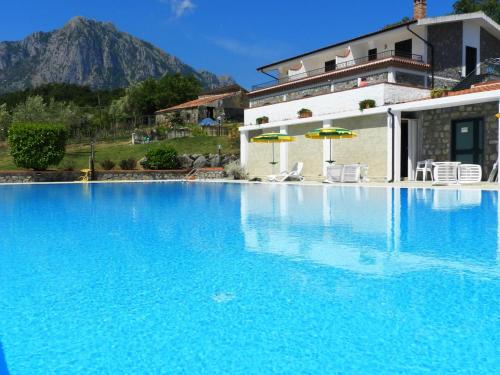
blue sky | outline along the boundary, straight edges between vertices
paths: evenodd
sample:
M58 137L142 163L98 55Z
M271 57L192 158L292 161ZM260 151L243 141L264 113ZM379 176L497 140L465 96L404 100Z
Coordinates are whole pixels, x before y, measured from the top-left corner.
M120 29L152 43L198 69L206 69L218 74L229 74L246 87L266 80L266 76L254 71L258 66L370 32L412 14L412 0L380 0L376 1L358 0L315 0L311 1L285 0L59 0L4 0L0 17L0 40L18 40L35 31L48 31L63 26L71 17L79 15L103 21L111 21ZM451 12L454 0L428 0L430 16L442 15Z

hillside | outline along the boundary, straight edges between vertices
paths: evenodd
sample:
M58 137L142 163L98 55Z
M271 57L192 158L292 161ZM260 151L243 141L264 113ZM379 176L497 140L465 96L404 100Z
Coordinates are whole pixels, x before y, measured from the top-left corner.
M86 86L96 89L111 89L125 87L132 83L142 81L149 77L157 78L169 73L191 74L200 80L205 88L214 88L235 83L231 77L221 76L205 71L198 71L175 57L148 43L116 29L113 24L100 22L76 16L62 28L51 32L37 32L20 41L10 42L0 42L0 93L12 92L49 83L68 83Z

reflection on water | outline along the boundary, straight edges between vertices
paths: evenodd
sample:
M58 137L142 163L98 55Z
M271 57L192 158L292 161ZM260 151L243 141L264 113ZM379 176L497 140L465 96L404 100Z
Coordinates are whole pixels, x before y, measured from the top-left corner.
M498 233L499 229L497 193L477 190L423 189L398 189L326 186L322 188L302 186L269 185L265 186L250 186L242 188L241 206L242 224L246 247L250 251L276 254L296 260L306 260L359 273L387 276L418 270L436 268L458 271L477 272L500 276L499 262L500 258Z
M2 343L0 341L0 375L9 375L9 371L7 365L4 352L3 349Z

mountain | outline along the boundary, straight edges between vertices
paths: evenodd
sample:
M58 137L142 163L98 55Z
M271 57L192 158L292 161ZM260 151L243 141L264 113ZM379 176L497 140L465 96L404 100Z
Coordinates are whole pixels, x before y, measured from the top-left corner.
M37 32L20 41L10 42L0 42L0 93L12 92L47 83L69 83L88 86L94 89L108 89L125 87L135 82L139 82L151 77L157 78L169 73L191 74L198 78L206 89L215 88L236 83L230 76L218 76L206 71L198 71L175 57L148 43L116 29L113 24L95 21L81 17L74 17L63 28L50 32Z

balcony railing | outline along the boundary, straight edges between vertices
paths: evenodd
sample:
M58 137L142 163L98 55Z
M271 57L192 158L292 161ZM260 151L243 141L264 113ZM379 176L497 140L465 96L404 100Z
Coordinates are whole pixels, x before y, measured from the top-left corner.
M394 57L398 57L409 60L423 63L423 55L412 54L404 52L392 50L388 50L379 53L370 55L339 63L334 66L324 67L288 76L282 77L278 79L261 84L255 85L252 87L252 91L268 88L282 84L297 81L302 79L317 76L326 73L338 71L376 61Z
M476 70L472 72L454 87L453 87L452 91L458 91L468 89L473 85L490 81L500 80L500 58L492 58L486 60L480 64L480 70L479 75Z

